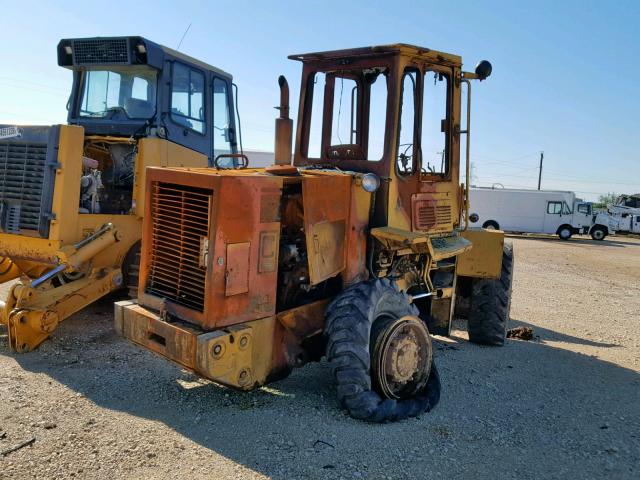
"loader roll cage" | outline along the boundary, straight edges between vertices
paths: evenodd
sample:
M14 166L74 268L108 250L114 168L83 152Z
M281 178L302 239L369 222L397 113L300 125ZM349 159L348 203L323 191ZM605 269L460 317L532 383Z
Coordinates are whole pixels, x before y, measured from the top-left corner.
M391 169L403 176L418 174L419 180L428 182L452 180L452 159L451 136L459 134L459 125L454 120L454 88L459 88L459 81L454 81L460 74L458 57L434 52L433 62L424 59L425 50L406 45L389 46L289 56L303 62L299 115L294 153L294 164L300 166L328 166L359 172L372 172L387 178ZM431 82L442 84L439 96L435 98L427 87ZM442 135L439 140L433 129L435 124ZM431 147L437 143L439 147L424 151L423 144ZM441 115L437 120L433 119L435 114Z

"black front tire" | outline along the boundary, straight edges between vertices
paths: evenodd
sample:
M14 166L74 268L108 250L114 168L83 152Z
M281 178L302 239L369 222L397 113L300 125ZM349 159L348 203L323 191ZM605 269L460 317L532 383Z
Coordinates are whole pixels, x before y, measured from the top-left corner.
M568 240L572 237L573 233L573 231L571 227L567 226L563 226L559 228L557 233L560 239L564 240Z
M601 241L605 239L607 235L607 232L605 228L601 226L594 226L591 230L590 234L592 239L597 241Z
M392 318L399 319L406 316L418 316L418 309L410 303L409 295L400 291L388 279L376 279L360 283L347 289L337 296L327 309L325 332L327 340L326 356L330 363L337 386L337 396L342 406L355 418L373 422L382 422L393 421L415 416L429 411L438 403L440 395L440 379L432 359L426 385L411 397L399 400L386 398L372 387L371 371L372 359L372 327L378 322Z
M513 275L513 245L505 242L503 250L501 276L497 279L477 279L473 281L468 321L468 332L470 341L479 344L497 346L501 346L505 343L510 311Z

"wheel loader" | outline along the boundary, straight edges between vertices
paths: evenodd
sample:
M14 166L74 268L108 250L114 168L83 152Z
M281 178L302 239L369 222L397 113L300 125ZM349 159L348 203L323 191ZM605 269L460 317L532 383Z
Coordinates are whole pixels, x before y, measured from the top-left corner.
M0 125L0 289L5 293L0 305L0 322L7 327L10 348L18 352L27 352L38 346L62 320L108 293L127 286L136 293L143 214L145 207L145 173L148 166L208 167L216 159L222 166L247 162L245 157L237 152L239 133L236 128L231 75L200 61L140 37L127 37L64 39L57 46L58 65L73 71L73 84L68 103L68 124L48 126Z
M473 73L463 71L459 56L410 45L399 44L289 56L303 64L295 142L292 153L293 122L289 117L288 81L280 76L280 116L276 119L275 164L264 169L220 168L147 168L138 299L115 303L115 328L120 335L212 381L240 390L250 390L287 376L293 369L326 356L334 375L339 402L353 417L374 422L393 421L431 410L440 398L440 382L433 359L432 334L449 335L456 306L467 315L470 341L493 345L504 344L510 305L513 253L502 232L468 228L470 105L471 82L489 77L492 65L483 60ZM460 144L463 137L466 145L465 181L460 183ZM462 89L466 91L466 116L461 118Z

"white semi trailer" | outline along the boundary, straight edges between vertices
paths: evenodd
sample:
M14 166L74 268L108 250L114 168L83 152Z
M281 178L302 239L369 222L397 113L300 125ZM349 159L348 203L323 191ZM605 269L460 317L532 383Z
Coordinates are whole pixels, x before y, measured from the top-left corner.
M584 234L591 233L594 217L591 203L577 198L574 192L566 191L536 190L478 187L470 187L470 222L488 229L498 229L509 232L520 233L534 233L557 234L562 240L568 240L573 234ZM605 234L612 233L612 229L608 229Z

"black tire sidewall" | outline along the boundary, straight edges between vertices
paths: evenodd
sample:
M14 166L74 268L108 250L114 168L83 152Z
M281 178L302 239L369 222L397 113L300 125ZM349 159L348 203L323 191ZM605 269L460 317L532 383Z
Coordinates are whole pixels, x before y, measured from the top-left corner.
M572 236L573 233L569 227L561 227L558 232L558 235L560 239L565 240L569 240ZM567 232L567 234L563 236L563 232Z
M440 380L432 357L431 368L426 386L413 397L401 400L386 399L372 389L371 372L371 334L374 323L389 318L399 319L405 316L413 316L419 319L417 308L411 304L409 296L400 290L387 279L373 279L350 287L337 296L327 309L327 318L325 326L325 337L327 341L326 355L336 382L338 398L342 406L355 418L373 422L382 422L393 421L418 415L431 409L438 403L440 395Z
M469 339L471 342L484 345L501 346L505 343L510 313L512 284L513 286L513 266L514 262L513 247L510 243L504 243L501 276L497 279L488 279L480 278L473 281L469 313L467 318Z

